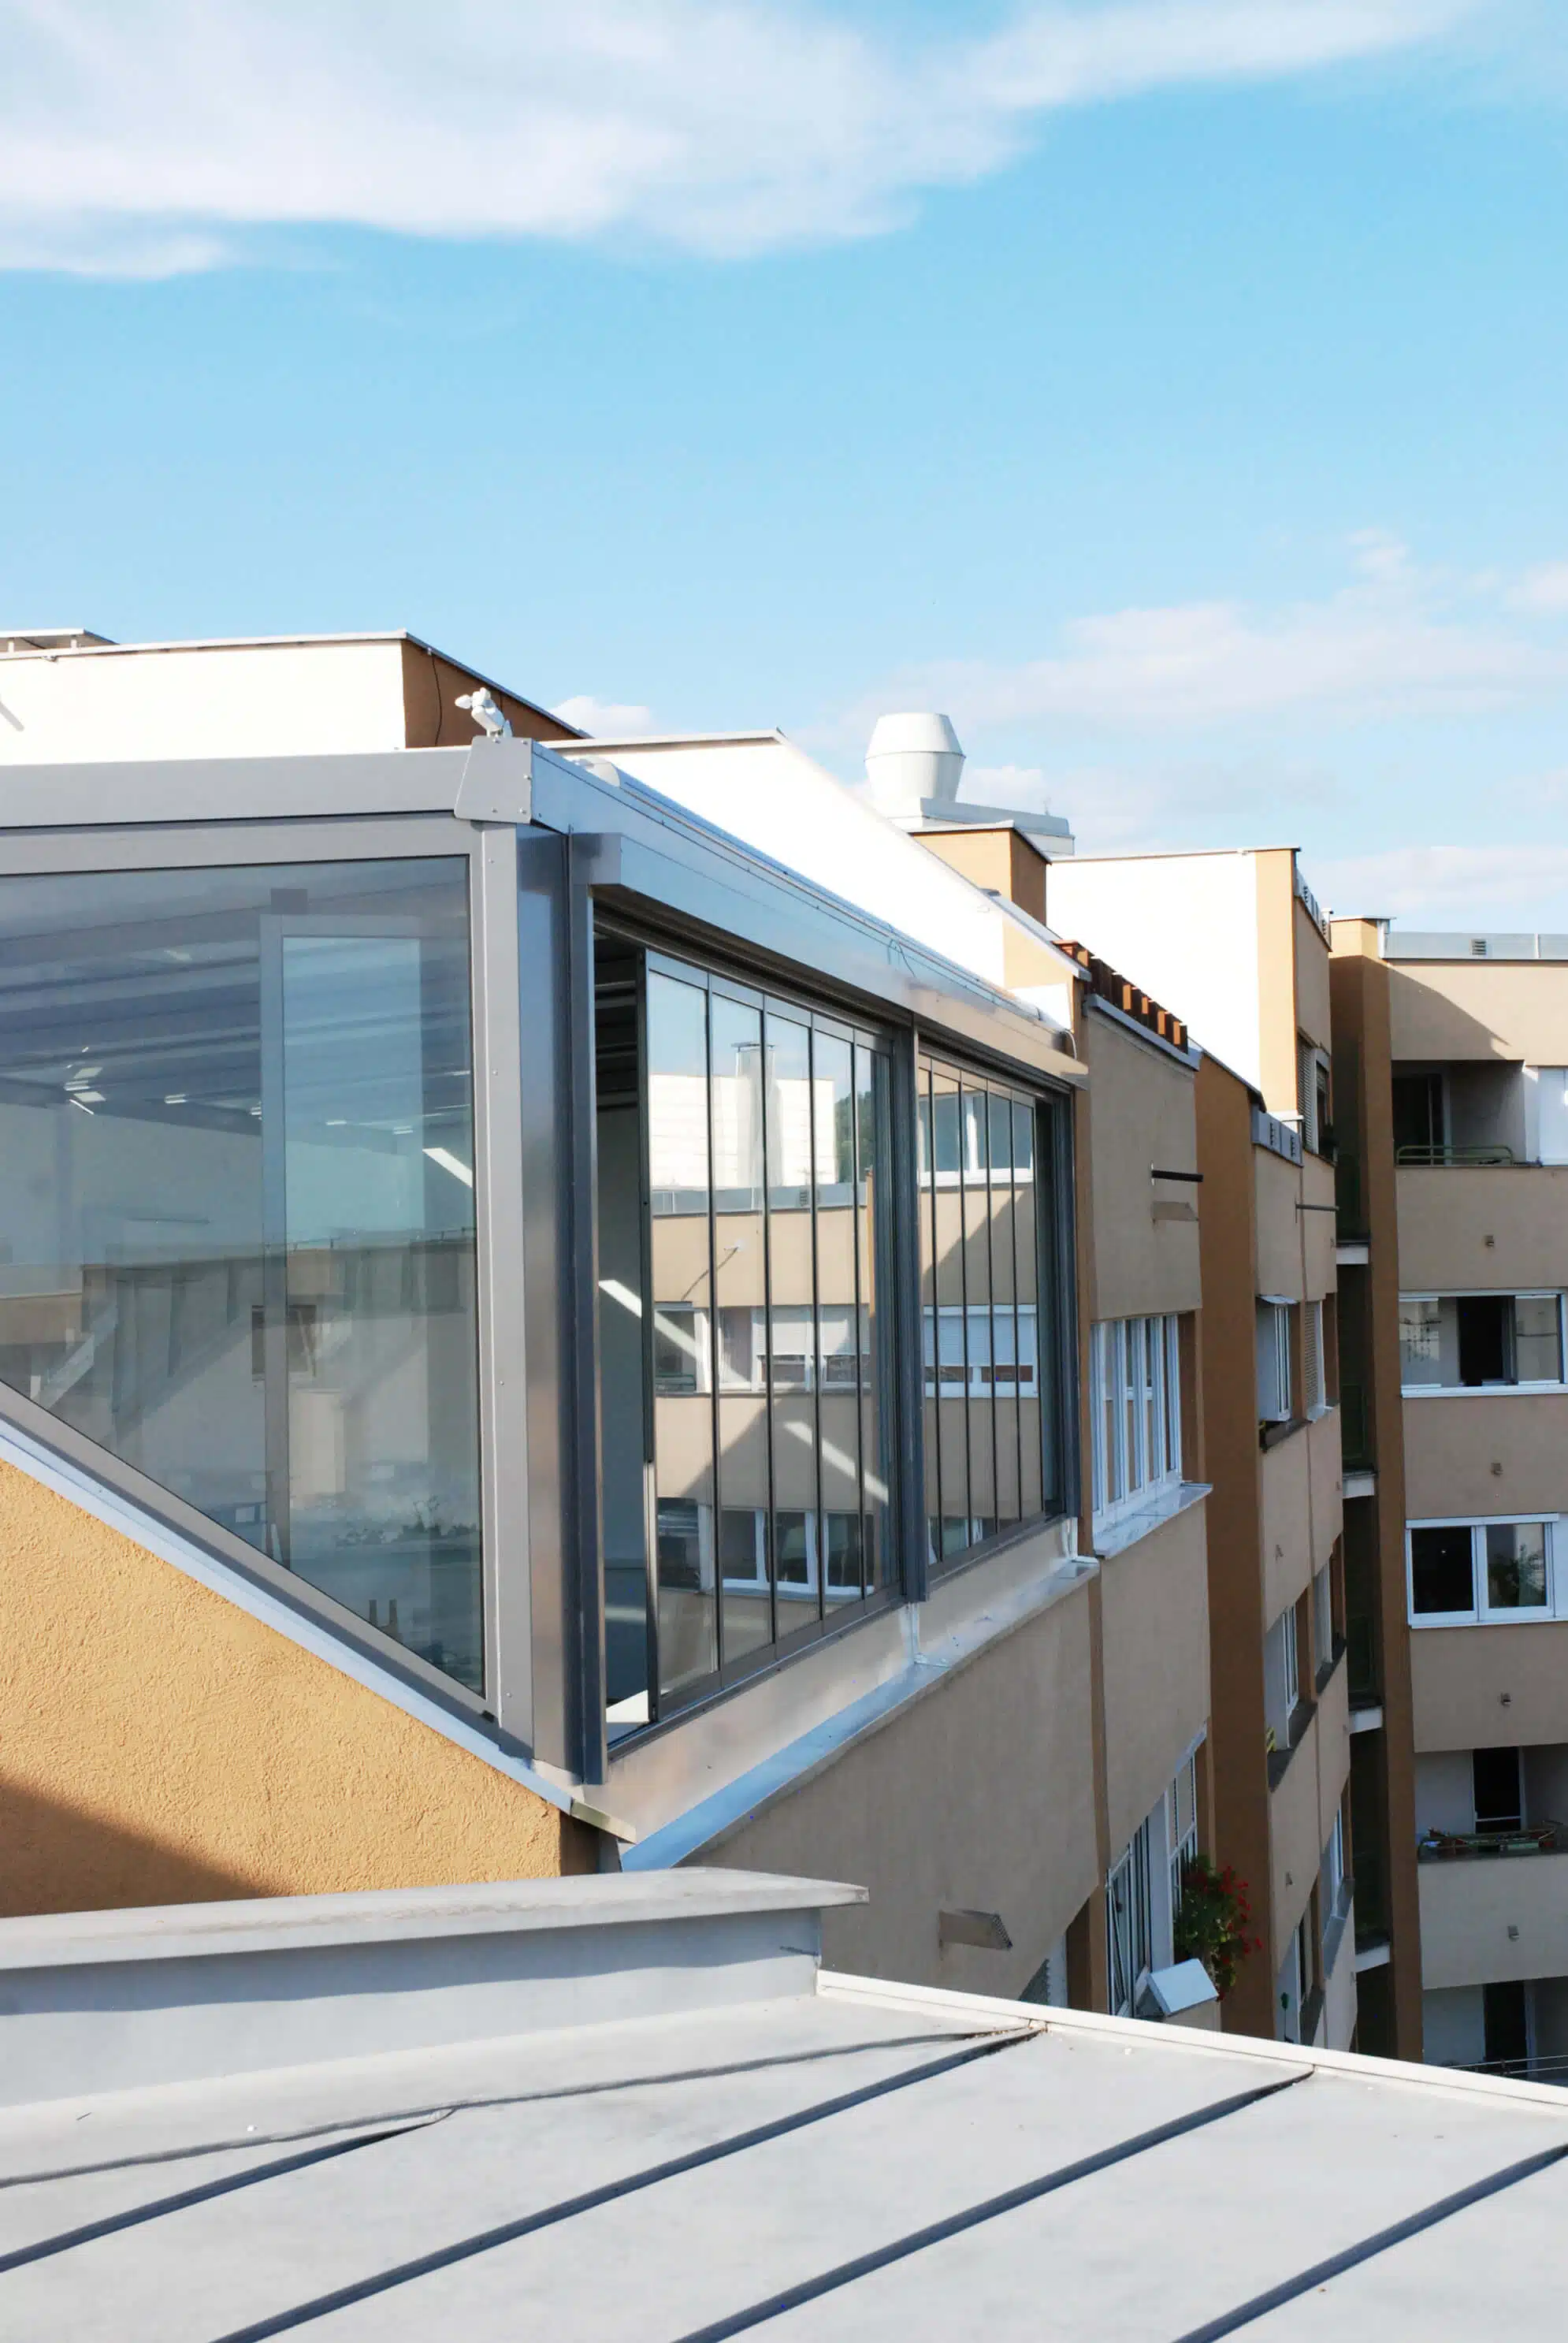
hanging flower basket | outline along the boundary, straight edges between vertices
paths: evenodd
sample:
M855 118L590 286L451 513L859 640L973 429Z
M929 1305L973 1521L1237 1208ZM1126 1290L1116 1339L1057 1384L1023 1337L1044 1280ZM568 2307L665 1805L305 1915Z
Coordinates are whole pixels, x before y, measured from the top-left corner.
M1218 1869L1207 1856L1199 1854L1182 1868L1181 1904L1174 1922L1174 1950L1177 1960L1196 1957L1202 1963L1221 2001L1231 1989L1242 1961L1261 1948L1261 1938L1252 1933L1248 1889L1229 1865Z

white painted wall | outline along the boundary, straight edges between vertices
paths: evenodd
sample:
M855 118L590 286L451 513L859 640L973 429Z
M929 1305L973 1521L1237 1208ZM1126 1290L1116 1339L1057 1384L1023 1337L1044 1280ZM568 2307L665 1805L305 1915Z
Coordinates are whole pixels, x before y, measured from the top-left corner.
M1249 852L1052 861L1047 876L1047 914L1054 933L1083 943L1188 1023L1196 1041L1254 1086L1261 1088L1258 914L1255 856Z
M787 739L772 739L621 749L610 746L603 752L622 769L688 809L1001 989L1006 916L982 892L875 812L870 805Z
M401 642L388 640L116 649L56 654L0 654L0 764L39 764L385 750L406 745Z

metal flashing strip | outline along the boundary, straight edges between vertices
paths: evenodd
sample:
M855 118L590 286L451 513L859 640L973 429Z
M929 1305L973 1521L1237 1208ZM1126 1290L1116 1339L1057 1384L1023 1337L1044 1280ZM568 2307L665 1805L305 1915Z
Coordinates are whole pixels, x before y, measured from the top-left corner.
M1312 2071L1304 2066L1288 2076L1187 2113L932 2224L680 2338L678 2343L720 2343L924 2250L1178 2138L1183 2137L1292 2088ZM223 2343L242 2343L236 2338L223 2338Z
M639 1843L621 1855L623 1873L682 1865L721 1840L786 1789L797 1788L910 1705L938 1690L949 1674L976 1659L991 1644L1066 1599L1095 1574L1098 1564L1081 1556L1056 1560L1042 1576L1009 1594L991 1598L976 1615L958 1623L928 1648L918 1642L924 1606L909 1606L901 1614L910 1636L909 1659L900 1670L662 1824L650 1823Z
M970 2043L914 2068L879 2080L686 2153L476 2234L216 2338L216 2343L259 2343L477 2257L607 2205L766 2144L1030 2040L1040 2029L1033 2026Z
M8 1463L85 1513L419 1722L568 1815L576 1815L579 1803L574 1785L509 1752L457 1712L333 1633L330 1626L286 1603L90 1474L0 1417L0 1462Z
M1525 2157L1357 2242L1177 2338L1175 2343L1215 2343L1408 2239L1568 2158L1568 2142Z

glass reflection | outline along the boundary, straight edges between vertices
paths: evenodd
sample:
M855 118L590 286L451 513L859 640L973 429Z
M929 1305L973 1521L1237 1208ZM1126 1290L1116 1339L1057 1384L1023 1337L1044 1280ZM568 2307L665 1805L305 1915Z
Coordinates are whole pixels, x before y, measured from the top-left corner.
M651 1205L649 1252L653 1399L655 1549L659 1690L667 1696L713 1673L718 1666L711 1360L707 997L700 988L650 972L647 986L648 1141Z
M483 1685L467 866L458 860L116 874L0 881L0 1141L7 1164L0 1291L0 1377L464 1684Z
M760 1010L715 992L710 1002L712 1064L710 1101L715 1173L715 1252L719 1323L719 1414L723 1653L726 1662L740 1659L771 1642L775 1632L770 1574L769 1458L765 1376L767 1292L764 1224L762 1031Z
M824 1114L821 1138L815 1131L810 1029L769 1011L766 1017L766 1146L770 1307L768 1317L768 1361L779 1638L782 1640L820 1615L818 1519L819 1511L815 1381L811 1369L816 1353L812 1202L816 1148L831 1148L830 1118Z

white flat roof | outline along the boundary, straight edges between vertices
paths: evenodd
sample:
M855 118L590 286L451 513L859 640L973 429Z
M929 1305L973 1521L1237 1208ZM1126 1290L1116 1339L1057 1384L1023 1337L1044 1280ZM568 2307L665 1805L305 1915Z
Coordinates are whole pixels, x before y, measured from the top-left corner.
M1561 2331L1560 2245L1568 2211L1568 2096L1548 2088L829 1975L803 1960L784 1985L735 1907L769 1891L714 1872L623 1883L647 1916L663 1896L679 2006L647 1983L659 1959L638 1955L644 2002L608 2020L0 2110L0 2332L101 2343L248 2343L286 2333L350 2343L676 2338L688 2343L755 2332L819 2343L985 2336L990 2343L1194 2343L1223 2336L1472 2343ZM584 1926L584 1882L562 1881L525 1899L536 1926L520 1993L538 1989L540 1909L559 1896L562 1961L586 1983L624 1932ZM811 1885L780 1881L771 1945L809 1953ZM367 1946L359 1995L371 1993L386 1946ZM760 1981L750 1997L735 1988L738 1946ZM706 1907L719 1933L706 1953L691 1925ZM190 1993L222 1996L219 1956ZM70 2014L72 1969L42 2022ZM624 1885L604 1881L588 1902L611 1903Z

